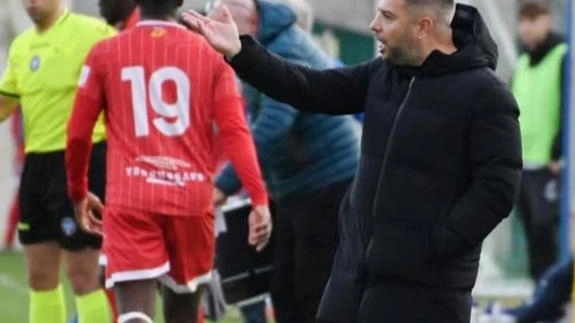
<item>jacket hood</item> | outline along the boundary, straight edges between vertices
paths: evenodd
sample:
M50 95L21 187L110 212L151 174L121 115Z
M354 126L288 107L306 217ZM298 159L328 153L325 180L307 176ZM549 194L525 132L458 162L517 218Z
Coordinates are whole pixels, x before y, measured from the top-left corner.
M421 67L420 72L427 75L442 75L459 71L487 67L493 70L496 69L498 58L498 48L478 10L471 6L458 4L456 8L456 12L452 22L453 38L454 43L458 51L450 55L445 54L437 51L432 52Z
M289 28L296 23L296 15L290 7L282 3L265 0L256 0L255 2L258 10L260 22L259 23L259 29L257 37L258 41L265 45L267 44L277 37L280 33Z

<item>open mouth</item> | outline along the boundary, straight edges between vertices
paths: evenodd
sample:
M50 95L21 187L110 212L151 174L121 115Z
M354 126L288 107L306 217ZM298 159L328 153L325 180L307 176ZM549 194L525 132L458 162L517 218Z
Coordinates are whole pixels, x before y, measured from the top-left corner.
M384 54L387 48L387 47L384 43L380 41L379 43L378 41L378 51L380 54Z

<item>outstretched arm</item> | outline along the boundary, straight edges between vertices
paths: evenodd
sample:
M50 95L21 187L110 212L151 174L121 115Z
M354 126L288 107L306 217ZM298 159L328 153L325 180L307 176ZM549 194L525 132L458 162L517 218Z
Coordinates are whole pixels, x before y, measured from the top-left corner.
M287 103L298 109L310 112L329 114L348 114L362 112L364 108L371 70L381 62L375 61L354 67L328 70L316 70L288 62L268 52L252 38L247 36L239 37L237 28L229 12L225 6L221 6L214 10L210 17L205 17L194 11L189 11L183 15L184 22L194 31L203 36L213 48L224 55L240 77L267 95L279 101Z
M243 185L248 192L252 200L253 210L249 217L249 229L248 242L260 251L267 245L271 232L271 218L268 205L268 198L257 159L255 147L243 114L241 99L236 87L233 71L222 61L217 74L217 81L214 88L214 117L219 130L219 137L222 141L225 153L230 159L233 166L236 170Z

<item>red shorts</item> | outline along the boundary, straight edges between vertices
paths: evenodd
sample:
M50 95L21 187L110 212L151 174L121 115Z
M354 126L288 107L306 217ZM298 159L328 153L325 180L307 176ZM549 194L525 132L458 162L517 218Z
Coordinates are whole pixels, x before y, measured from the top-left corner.
M213 213L208 213L203 216L168 216L150 212L114 206L106 206L104 217L104 244L103 248L107 259L106 278L106 288L112 288L115 283L135 280L158 279L177 293L185 293L194 292L199 284L203 284L211 279L215 249L214 220Z

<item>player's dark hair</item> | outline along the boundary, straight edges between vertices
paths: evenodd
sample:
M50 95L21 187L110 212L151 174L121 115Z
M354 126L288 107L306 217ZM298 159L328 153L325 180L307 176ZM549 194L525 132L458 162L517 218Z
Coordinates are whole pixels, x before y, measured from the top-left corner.
M140 8L141 14L143 18L153 18L162 19L175 16L179 7L183 4L183 0L136 0L136 2Z
M548 4L542 1L524 1L521 5L519 9L519 16L519 20L526 19L532 20L545 15L550 15L551 10Z
M132 13L136 6L136 0L99 0L100 8L100 12L102 16L106 20L108 24L113 25L125 20L128 16Z

